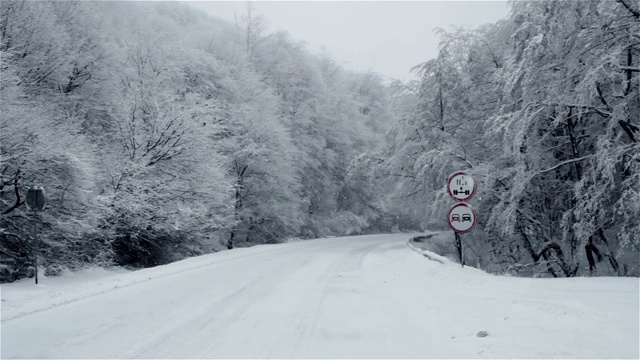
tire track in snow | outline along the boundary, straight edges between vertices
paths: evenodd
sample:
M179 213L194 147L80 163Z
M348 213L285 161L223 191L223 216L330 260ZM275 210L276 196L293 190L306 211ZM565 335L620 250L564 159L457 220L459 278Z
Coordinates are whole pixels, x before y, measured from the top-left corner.
M381 247L388 245L386 240L382 240L373 244L369 244L351 250L343 255L337 260L333 261L318 279L321 283L320 287L316 282L316 286L320 291L314 299L316 304L313 311L306 311L312 315L309 319L309 324L307 324L299 334L295 336L295 345L294 356L289 357L299 357L301 348L307 348L309 343L320 334L324 334L327 330L322 328L322 317L327 314L327 304L328 298L335 295L335 291L340 288L340 285L345 286L344 282L356 282L358 277L348 274L361 269L366 257L373 251ZM270 357L283 357L275 352L276 350L281 354L281 349L275 348L270 352ZM287 343L286 339L282 339L282 343Z
M174 320L175 325L150 339L145 340L143 344L130 349L123 353L123 357L130 358L141 358L176 357L171 354L172 347L167 345L167 342L182 346L186 343L194 343L194 346L203 342L211 342L210 346L206 347L199 356L208 358L212 357L216 358L222 357L214 353L215 349L237 335L233 333L234 327L250 318L246 315L259 305L263 297L277 289L279 284L286 283L288 279L297 274L283 269L274 268L270 271L264 272L258 277L248 281L228 295L206 304L204 310L190 313L186 318ZM316 254L323 252L335 247L343 246L343 243L325 245L313 250L306 250L302 253L296 254L295 257L303 257L301 266L313 260ZM186 338L182 334L202 334L198 336Z
M158 334L151 339L144 340L141 344L124 352L121 357L134 359L139 358L154 358L158 355L150 356L145 355L155 349L160 348L162 344L174 337L181 332L186 333L192 333L184 330L193 327L198 327L203 328L210 323L216 320L216 316L210 316L204 319L204 324L200 324L203 320L203 315L212 315L218 308L228 306L229 303L246 293L253 285L259 282L263 278L259 278L247 282L231 293L216 301L210 304L205 312L190 313L191 316L184 317L176 316L164 322L164 324L171 324L171 327ZM236 309L229 317L233 318L239 317L244 310L242 306L238 306L236 301Z
M15 322L7 341L12 342L21 334L43 334L42 342L32 348L15 345L4 347L6 357L48 357L61 358L114 357L118 358L245 357L293 357L297 353L321 352L317 345L326 341L326 325L336 317L334 301L342 301L342 296L354 296L341 290L357 285L358 270L368 263L368 255L390 241L399 246L410 236L384 236L359 239L331 239L288 244L271 249L214 259L193 259L179 268L149 269L149 273L131 278L121 276L121 291L106 291L85 297L86 301L75 300L75 305L67 308L57 305L45 312ZM52 331L43 325L48 321L54 323L62 321L64 326ZM210 267L222 263L228 264L218 269ZM180 273L184 276L169 277Z

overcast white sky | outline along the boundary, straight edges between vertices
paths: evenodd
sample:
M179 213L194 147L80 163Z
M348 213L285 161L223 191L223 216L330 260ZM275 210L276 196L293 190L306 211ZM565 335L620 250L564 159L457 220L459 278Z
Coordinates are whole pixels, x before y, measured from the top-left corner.
M392 77L406 81L413 78L409 71L412 67L436 56L437 52L438 38L433 30L438 27L449 29L453 26L475 27L507 17L509 10L506 1L491 1L306 1L253 1L255 15L264 15L269 21L268 31L286 30L293 39L306 42L312 52L319 53L323 47L337 62L350 69L361 71L373 70L384 77ZM204 10L214 16L233 22L235 13L239 17L246 12L247 3L243 1L188 1L190 5Z

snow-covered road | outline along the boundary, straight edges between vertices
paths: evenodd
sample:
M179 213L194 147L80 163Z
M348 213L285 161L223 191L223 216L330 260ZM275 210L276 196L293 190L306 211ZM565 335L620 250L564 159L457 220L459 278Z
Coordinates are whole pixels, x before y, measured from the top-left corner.
M638 306L639 283L637 278L527 279L493 276L471 268L427 259L407 246L408 235L377 235L326 239L240 249L203 256L156 268L111 275L65 292L46 291L47 277L40 289L25 283L2 285L1 358L425 358L639 358ZM479 331L487 331L488 337L477 337Z

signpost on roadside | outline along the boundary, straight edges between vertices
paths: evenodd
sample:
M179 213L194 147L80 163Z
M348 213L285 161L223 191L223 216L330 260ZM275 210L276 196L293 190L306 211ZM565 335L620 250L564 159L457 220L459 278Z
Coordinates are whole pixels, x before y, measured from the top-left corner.
M35 284L38 284L38 256L39 248L38 233L37 224L40 220L39 217L38 212L43 210L45 208L47 200L46 194L43 187L38 186L34 186L28 189L26 199L26 204L29 209L33 211L34 217L36 220L36 226L34 226L34 258L35 280Z
M462 243L460 235L471 231L477 225L477 215L472 206L464 202L472 198L476 192L476 183L471 174L465 171L457 171L450 175L447 184L447 190L452 199L458 202L448 210L448 220L449 226L453 229L461 263L464 268L464 261Z

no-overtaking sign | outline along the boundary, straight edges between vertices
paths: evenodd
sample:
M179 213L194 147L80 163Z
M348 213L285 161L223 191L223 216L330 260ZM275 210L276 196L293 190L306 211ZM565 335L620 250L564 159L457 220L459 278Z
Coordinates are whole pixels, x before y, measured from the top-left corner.
M466 233L472 230L476 226L477 222L477 216L475 210L469 205L465 203L461 202L456 204L451 207L448 213L448 221L450 226L455 232L460 233Z

